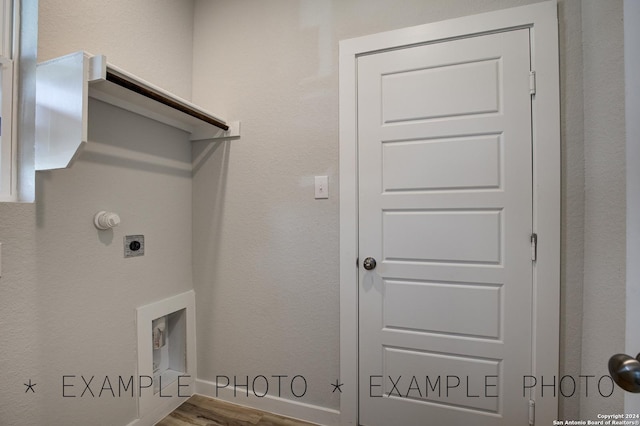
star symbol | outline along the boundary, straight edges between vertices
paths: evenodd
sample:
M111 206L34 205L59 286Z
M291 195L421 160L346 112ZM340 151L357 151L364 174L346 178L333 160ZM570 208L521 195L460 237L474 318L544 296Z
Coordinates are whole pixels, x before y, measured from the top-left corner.
M337 379L334 385L332 382L331 386L335 387L334 388L332 392L333 393L337 390L341 393L342 393L341 386L343 386L343 383L339 383L339 380Z
M34 393L35 393L34 386L36 386L36 384L34 382L32 385L32 381L33 380L29 379L29 383L27 384L28 383L23 384L28 388L25 390L25 394L26 393L30 391Z

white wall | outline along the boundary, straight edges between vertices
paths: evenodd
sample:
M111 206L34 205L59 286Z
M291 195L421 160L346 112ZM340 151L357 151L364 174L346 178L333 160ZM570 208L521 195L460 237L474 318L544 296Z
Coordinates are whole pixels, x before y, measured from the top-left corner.
M198 348L200 379L214 380L216 375L303 374L310 384L304 402L337 409L339 401L330 384L338 377L338 114L337 43L340 39L534 2L530 0L409 0L399 3L389 0L268 0L199 0L194 3L183 0L94 1L40 0L40 60L80 49L106 54L111 62L188 98L191 92L191 57L193 61L193 100L226 117L243 120L243 138L224 144L193 144L193 198L186 171L191 146L173 142L171 131L143 120L126 126L138 129L134 137L121 134L124 118L110 108L94 103L92 113L102 116L92 128L89 149L71 170L38 174L38 204L0 204L0 240L3 244L3 274L0 280L0 424L125 424L135 416L135 402L125 399L61 399L60 374L135 374L134 307L190 288L191 258L198 305ZM602 374L610 354L624 349L624 195L624 134L620 120L624 94L621 70L621 1L560 0L560 27L563 177L562 328L561 374ZM622 410L620 390L611 399L570 397L562 400L562 417L572 418ZM117 209L124 217L111 242L94 231L89 220L96 209ZM120 258L120 237L133 232L147 235L149 252L142 260ZM330 175L330 200L313 200L313 175ZM32 377L38 393L25 395L23 384ZM158 145L149 153L147 137ZM190 31L195 25L193 52ZM159 211L170 216L165 223Z
M626 231L624 81L622 1L583 0L582 5L584 128L585 185L584 234L584 278L581 371L599 377L608 374L607 363L610 356L625 350L625 297ZM623 393L619 387L612 398L603 398L593 387L588 397L584 391L581 397L581 415L586 419L595 419L598 413L623 411ZM610 387L602 390L607 394Z
M191 79L193 16L193 1L189 0L111 0L107 1L89 0L78 1L70 0L39 0L38 62L80 50L106 55L108 62L187 99L191 97Z
M136 400L130 397L113 398L108 392L97 396L105 375L112 377L136 375L136 307L192 288L191 247L191 146L183 132L94 101L90 106L89 145L69 170L37 173L37 204L0 204L0 240L3 244L3 272L0 283L0 425L125 425L136 418ZM109 1L40 0L39 60L82 49L107 55L109 61L186 97L190 97L193 3L185 0ZM123 223L112 232L98 232L91 223L94 212L108 208L120 213ZM129 234L145 234L147 251L143 258L123 259L122 237ZM74 388L66 388L77 398L62 398L62 375L76 375ZM96 377L91 384L97 397L79 397L84 388L80 375ZM25 393L25 385L30 378L36 383L35 394Z
M640 19L640 2L633 0L624 0L624 52L625 74L625 100L626 160L627 172L626 176L627 228L626 301L626 348L625 353L635 356L640 350L640 333L636 327L640 320L640 312L638 308L640 300L640 263L636 261L640 256L640 193L640 123L637 119L640 115L640 85L637 78L640 73L640 28L637 24ZM627 393L625 399L625 413L640 413L640 395Z
M582 319L583 311L584 249L584 212L585 204L584 181L585 177L583 111L584 107L583 86L583 65L581 17L581 0L569 0L560 3L559 13L561 111L561 145L562 189L561 209L562 213L561 231L561 294L560 373L575 376L581 369ZM559 398L560 411L565 419L578 419L580 412L580 396L568 398Z
M200 144L194 146L194 231L194 279L198 297L199 378L214 381L216 375L304 374L312 384L304 402L338 409L338 400L329 384L339 375L338 348L338 106L338 40L429 22L525 4L535 1L402 1L402 7L390 0L362 1L295 1L197 0L194 45L194 101L243 122L242 140L222 145ZM610 219L604 221L598 212L601 197L616 197L617 192L607 195L600 186L585 188L585 178L594 183L603 172L616 181L621 169L619 151L599 161L602 172L585 165L585 104L583 75L592 64L583 63L583 56L601 55L616 47L621 35L611 32L612 46L585 43L588 52L583 53L582 4L580 0L559 1L561 71L563 197L562 206L562 331L561 376L586 374L582 364L583 305L589 315L600 303L592 295L599 271L617 271L624 263L624 243L618 243L624 236L624 205L609 203ZM605 369L610 349L588 342L585 360L594 373ZM589 83L611 95L608 102L621 104L619 80L606 78L606 69ZM331 195L328 201L313 200L313 175L329 174ZM589 130L592 150L609 150L595 135L617 125L606 118ZM561 400L561 413L568 418L580 417L580 393ZM590 398L582 402L594 408L620 405L621 392L608 399ZM624 286L624 274L614 274L608 281L608 292L616 296ZM603 328L586 320L588 339L597 339ZM608 310L607 324L618 326L625 314ZM613 251L601 258L597 245L603 242ZM584 268L585 239L589 240L589 269ZM608 26L593 26L590 31L609 34ZM607 222L615 222L615 232L609 234ZM619 135L614 130L612 144L620 144ZM583 298L583 279L590 283ZM608 15L616 17L615 1ZM585 214L592 220L585 228ZM621 339L613 335L612 344Z

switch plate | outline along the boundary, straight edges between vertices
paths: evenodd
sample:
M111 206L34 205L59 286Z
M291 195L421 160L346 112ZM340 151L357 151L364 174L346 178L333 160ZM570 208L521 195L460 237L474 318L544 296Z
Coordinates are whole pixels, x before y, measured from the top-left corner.
M124 237L124 258L143 256L144 254L144 235L130 235Z
M328 176L315 176L315 199L328 199L329 197L328 180Z

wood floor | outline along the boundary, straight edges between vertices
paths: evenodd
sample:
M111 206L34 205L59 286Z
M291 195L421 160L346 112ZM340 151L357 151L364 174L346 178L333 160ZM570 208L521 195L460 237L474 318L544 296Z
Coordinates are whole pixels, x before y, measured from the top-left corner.
M313 426L314 424L232 404L198 395L194 395L155 426L272 426Z

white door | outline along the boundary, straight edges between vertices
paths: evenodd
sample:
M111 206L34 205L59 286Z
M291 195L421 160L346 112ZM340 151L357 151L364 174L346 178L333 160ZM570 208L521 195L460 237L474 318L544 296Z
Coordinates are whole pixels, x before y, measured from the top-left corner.
M362 425L435 425L439 426L528 425L528 396L523 395L523 377L532 374L532 153L529 33L528 28L364 55L357 60L357 96L359 192L359 420ZM365 270L367 256L376 260L375 269Z

